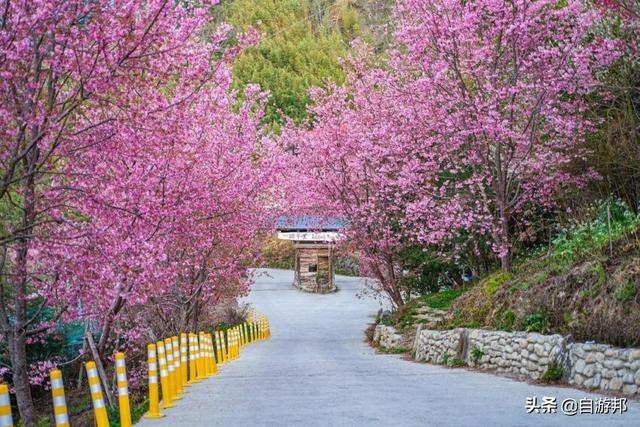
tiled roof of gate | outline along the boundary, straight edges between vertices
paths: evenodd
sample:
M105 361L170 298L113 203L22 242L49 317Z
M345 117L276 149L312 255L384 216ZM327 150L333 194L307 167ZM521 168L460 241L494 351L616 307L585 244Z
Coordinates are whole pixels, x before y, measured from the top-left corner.
M281 216L276 219L276 228L280 231L336 231L344 229L346 226L346 222L338 218L327 218L319 216L299 216L295 217L289 216Z

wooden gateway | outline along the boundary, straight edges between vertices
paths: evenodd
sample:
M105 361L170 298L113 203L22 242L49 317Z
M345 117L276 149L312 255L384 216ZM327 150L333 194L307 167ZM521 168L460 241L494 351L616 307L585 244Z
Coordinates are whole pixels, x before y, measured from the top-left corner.
M336 291L335 280L334 246L340 235L339 231L344 227L338 220L321 220L310 217L284 220L278 222L278 239L294 241L295 257L294 286L304 291L315 293L328 293Z

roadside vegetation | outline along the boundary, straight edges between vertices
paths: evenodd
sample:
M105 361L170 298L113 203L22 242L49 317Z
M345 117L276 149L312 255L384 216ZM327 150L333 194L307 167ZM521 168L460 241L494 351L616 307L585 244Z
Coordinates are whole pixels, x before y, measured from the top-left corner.
M478 280L474 287L454 301L450 309L450 318L441 326L446 327L466 326L471 327L486 326L507 331L522 330L549 333L571 334L578 341L594 340L620 346L640 346L640 253L640 216L632 212L621 202L612 201L601 204L594 221L578 225L556 237L547 248L541 248L518 260L510 273L496 272Z

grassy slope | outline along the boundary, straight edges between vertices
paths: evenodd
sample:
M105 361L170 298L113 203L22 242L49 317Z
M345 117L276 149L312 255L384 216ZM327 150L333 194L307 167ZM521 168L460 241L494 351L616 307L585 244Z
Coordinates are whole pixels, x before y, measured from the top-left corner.
M608 232L603 233L600 226L585 227L555 240L552 250L517 263L512 273L497 272L483 279L469 291L454 301L450 309L451 318L445 326L449 327L464 326L476 327L483 326L506 330L527 330L548 333L572 334L575 340L592 340L623 346L640 346L640 230L637 216L613 224L613 252L609 247Z

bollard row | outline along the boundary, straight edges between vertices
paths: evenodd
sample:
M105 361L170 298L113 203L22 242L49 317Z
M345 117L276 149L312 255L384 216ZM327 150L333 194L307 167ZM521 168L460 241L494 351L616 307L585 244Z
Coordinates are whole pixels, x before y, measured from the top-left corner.
M224 330L217 330L212 333L201 331L197 333L184 333L147 345L149 410L143 417L152 419L166 416L161 411L175 406L174 401L181 399L186 387L217 374L218 366L229 362L238 358L243 347L253 342L270 338L269 322L266 316L251 312L247 322ZM95 361L88 361L85 365L89 386L96 427L109 427L109 421L101 384ZM115 356L115 363L120 423L121 427L131 427L132 423L125 358L125 354L119 351ZM70 425L61 370L53 369L50 374L54 421L56 427L69 427ZM0 427L14 427L8 386L0 383Z

